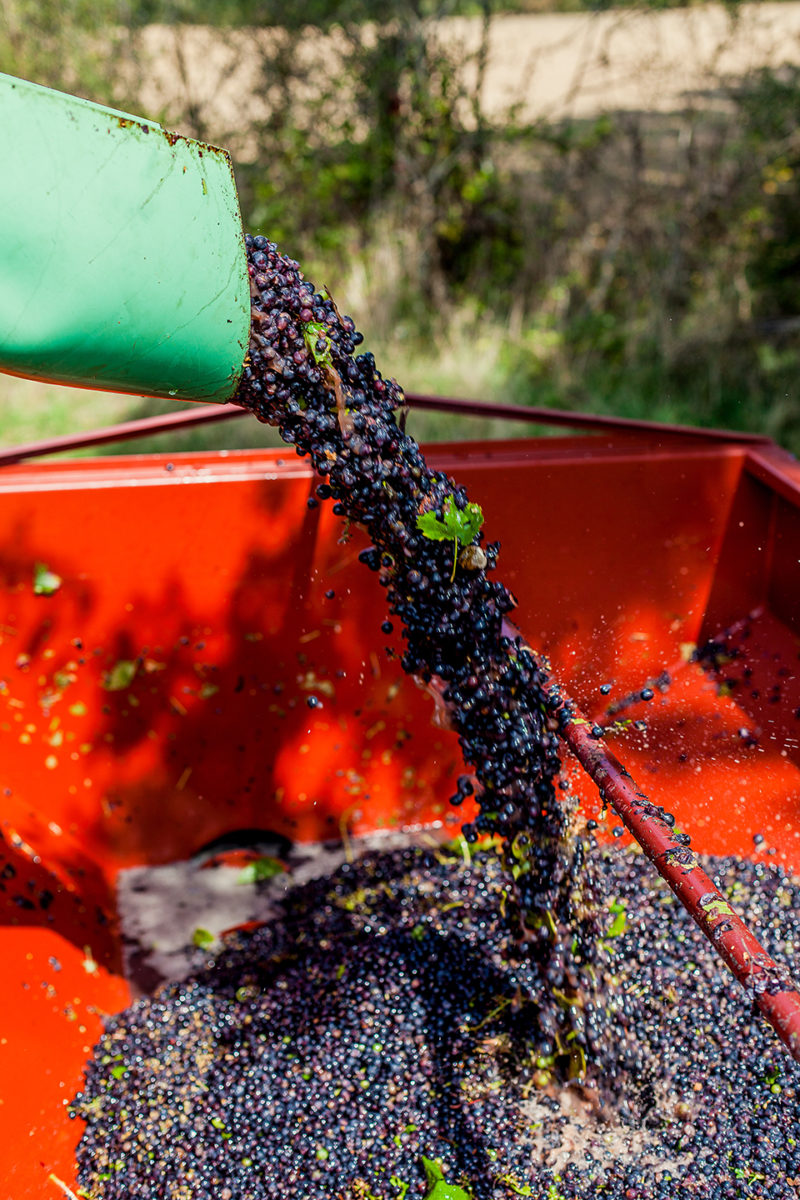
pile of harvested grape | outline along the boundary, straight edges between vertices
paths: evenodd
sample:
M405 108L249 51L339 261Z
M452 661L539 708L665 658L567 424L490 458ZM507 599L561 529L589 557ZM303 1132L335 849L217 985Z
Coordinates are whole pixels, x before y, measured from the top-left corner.
M602 937L616 952L600 974L596 999L575 1008L591 1057L585 1082L559 1080L559 1058L569 1049L555 1038L548 1049L530 1039L530 990L541 986L532 967L514 960L514 930L505 916L509 883L496 853L480 851L467 862L456 846L371 853L287 894L285 916L253 932L232 934L215 959L196 949L196 971L110 1020L72 1111L88 1122L79 1150L79 1179L86 1195L107 1200L420 1200L429 1194L422 1159L437 1161L452 1192L435 1200L578 1200L731 1200L800 1198L800 1067L786 1055L765 1023L742 1003L740 989L686 913L640 855L620 850L589 850L606 901ZM708 868L749 915L775 913L768 930L773 949L798 962L792 929L800 891L778 868L713 859Z

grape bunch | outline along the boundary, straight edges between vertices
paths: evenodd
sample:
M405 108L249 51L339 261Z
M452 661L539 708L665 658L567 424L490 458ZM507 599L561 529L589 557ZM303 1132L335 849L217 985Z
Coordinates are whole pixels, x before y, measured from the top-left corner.
M263 236L246 238L252 301L252 334L243 377L234 402L251 410L259 420L273 424L301 456L308 456L319 478L317 497L334 500L334 512L363 527L373 544L359 556L385 589L389 613L400 621L406 645L401 667L432 691L440 718L457 731L469 773L461 776L451 802L455 807L474 792L480 815L462 830L469 843L486 833L502 837L507 867L514 879L526 954L540 958L552 985L575 987L574 968L567 962L582 922L591 925L591 907L579 899L582 846L571 827L572 805L554 786L559 772L558 689L545 689L547 675L507 621L517 602L507 588L493 577L500 544L482 544L481 515L462 486L428 466L419 446L403 429L404 397L398 383L382 378L370 353L356 352L363 339L326 291L317 292L298 267ZM594 942L589 930L577 943Z

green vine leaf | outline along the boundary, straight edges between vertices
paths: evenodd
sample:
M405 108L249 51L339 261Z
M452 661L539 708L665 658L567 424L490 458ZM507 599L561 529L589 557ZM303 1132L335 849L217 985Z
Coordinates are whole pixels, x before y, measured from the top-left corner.
M426 1194L424 1200L473 1200L472 1195L459 1186L445 1182L443 1172L439 1163L422 1155L422 1161L429 1190Z
M459 546L465 547L471 544L483 525L484 519L482 511L478 504L470 502L463 511L456 507L452 496L448 496L443 509L443 514L440 518L435 511L429 511L418 515L416 523L418 529L427 539L439 541L453 541L454 557L451 582L455 577Z
M420 514L417 518L417 528L430 540L454 540L462 546L469 545L482 527L484 519L480 505L470 502L463 511L456 507L452 496L448 496L443 509L443 515L441 519L434 510Z
M328 335L328 330L325 324L317 322L307 322L303 327L303 334L307 349L318 366L332 367L331 350L331 345ZM326 343L321 351L316 344L321 340Z
M609 906L609 911L614 915L614 919L605 935L610 938L621 936L625 931L627 924L627 914L625 906L617 901L613 901Z

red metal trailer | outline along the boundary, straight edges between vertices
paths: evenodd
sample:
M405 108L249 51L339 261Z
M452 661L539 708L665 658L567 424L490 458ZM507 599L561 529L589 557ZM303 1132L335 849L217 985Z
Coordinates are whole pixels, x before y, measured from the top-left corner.
M224 833L257 826L306 842L382 828L455 821L446 801L460 768L456 735L430 726L431 701L403 676L380 631L383 596L356 561L365 541L324 508L307 508L315 478L291 451L182 454L39 461L27 450L7 453L0 475L0 891L3 1027L0 1032L1 1182L13 1200L48 1194L50 1172L74 1186L73 1153L80 1130L65 1114L104 1014L128 1003L116 902L117 876L128 867L184 859ZM757 856L800 870L800 466L766 439L580 418L590 433L489 443L463 442L430 447L431 463L457 477L484 508L488 536L503 541L500 574L519 598L518 625L590 719L615 726L608 743L655 803L673 812L700 852ZM607 830L618 822L576 762L564 761L573 786ZM648 704L636 698L649 681L656 695ZM323 708L308 709L309 694L321 696Z

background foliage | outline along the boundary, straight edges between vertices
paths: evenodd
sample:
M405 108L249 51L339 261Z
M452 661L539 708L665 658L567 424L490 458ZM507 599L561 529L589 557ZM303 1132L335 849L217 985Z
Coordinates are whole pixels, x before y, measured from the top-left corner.
M186 132L233 148L246 226L266 232L336 293L356 318L385 367L407 386L506 398L521 402L764 431L800 451L800 70L788 65L713 81L709 94L688 96L675 112L610 111L587 120L526 120L513 104L490 120L480 102L494 0L312 0L296 7L270 0L6 0L0 12L0 69L137 111L149 95L147 112ZM201 27L229 52L231 80L246 46L258 70L253 90L221 115L216 96L199 92L187 64L188 37ZM169 88L154 91L154 46L168 61ZM453 433L442 421L419 428L421 434ZM470 38L456 36L462 17L472 17ZM603 2L567 2L561 8L607 7ZM727 20L734 29L739 9L729 4ZM9 416L6 438L18 433ZM216 445L219 431L201 436Z

